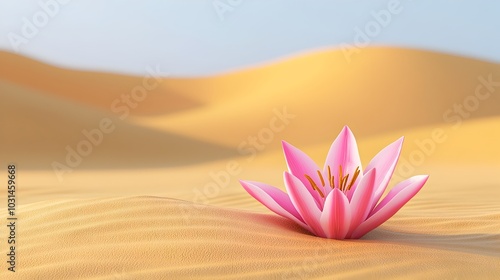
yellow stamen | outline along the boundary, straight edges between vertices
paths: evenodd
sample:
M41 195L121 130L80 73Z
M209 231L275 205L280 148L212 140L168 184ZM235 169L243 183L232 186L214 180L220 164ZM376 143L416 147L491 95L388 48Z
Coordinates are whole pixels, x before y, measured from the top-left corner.
M339 165L339 189L342 190L342 187L343 177L344 179L343 174L343 170L341 165Z
M306 173L305 176L307 178L311 185L313 189L317 191L320 195L323 199L324 198L324 194L321 191L317 186L313 179L309 176Z
M359 165L356 169L352 175L350 174L344 174L343 166L339 165L338 187L341 191L345 192L351 189L358 177L361 172ZM305 176L309 182L312 188L319 193L322 198L326 197L324 194L315 182L309 175L305 174ZM335 180L335 176L332 174L330 165L326 167L328 167L328 178L330 187L333 189L336 187ZM322 186L325 187L325 180L321 171L317 169L317 173L321 181ZM351 177L351 180L348 179Z
M319 177L320 177L322 184L323 188L325 186L325 182L321 172L318 170L317 172Z
M360 173L359 167L357 167L355 171L354 175L347 189L350 190L353 185L355 182Z
M347 184L349 176L349 175L348 173L346 177L344 177L342 189L343 190L345 191L346 189Z
M333 179L331 174L331 170L329 165L328 168L328 176L331 189L332 188L334 188L333 181L332 181Z

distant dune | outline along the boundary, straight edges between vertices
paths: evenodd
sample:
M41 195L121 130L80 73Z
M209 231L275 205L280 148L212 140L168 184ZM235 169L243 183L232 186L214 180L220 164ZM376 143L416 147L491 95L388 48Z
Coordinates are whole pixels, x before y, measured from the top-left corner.
M19 224L19 268L13 279L384 279L497 279L500 274L500 175L500 65L472 59L424 51L379 47L363 49L349 65L339 50L311 53L224 75L198 78L176 78L162 77L142 101L122 99L154 81L139 77L63 69L0 51L0 165L14 163L18 166ZM391 184L415 174L430 174L429 181L419 194L386 223L360 240L334 241L314 237L266 209L243 190L236 180L245 179L267 182L283 189L282 174L285 167L279 140L284 139L302 149L321 165L331 142L346 123L357 137L364 166L384 146L404 135L405 141L399 165ZM59 179L52 163L68 164L68 147L78 153L87 151L81 160ZM0 219L6 219L5 204L0 204Z
M2 157L14 159L25 168L34 169L52 169L52 163L56 161L66 165L68 154L78 153L82 159L77 168L131 168L160 167L186 165L224 158L238 154L235 150L216 144L146 127L135 125L125 120L121 120L118 115L109 113L81 104L73 102L34 90L0 81L0 90L2 94L0 109L6 117L1 119L1 128L7 137L2 137L0 141L1 146L6 148L2 152ZM104 130L100 127L104 118L108 124Z
M255 68L221 76L187 80L173 80L165 83L166 88L178 94L193 98L199 93L208 104L193 110L162 116L154 116L142 119L141 124L169 131L173 130L194 137L220 142L234 146L247 137L250 132L255 133L269 122L274 107L281 111L284 106L288 112L297 116L288 129L281 136L301 144L321 143L332 138L336 132L331 132L348 123L359 135L366 136L427 124L440 124L446 121L455 122L456 113L447 112L454 109L454 104L461 104L470 96L474 96L477 87L482 84L480 80L490 77L497 83L492 93L482 88L481 93L489 96L486 101L481 100L468 119L496 116L500 113L500 65L472 59L424 51L392 48L365 48L349 65L340 50L326 51L307 54ZM226 134L220 139L219 134Z
M136 115L165 114L171 112L192 108L203 105L198 101L168 92L160 87L162 80L162 76L168 74L156 65L145 66L144 73L145 77L139 77L115 74L72 70L64 69L10 53L0 51L0 60L3 64L0 68L0 80L8 81L26 88L86 105L92 106L105 111L111 111L113 102L118 99L121 103L114 106L118 108L126 102L122 100L122 95L131 96L134 90L141 91L135 87L143 88L146 79L146 98L129 113ZM139 103L132 100L131 103Z

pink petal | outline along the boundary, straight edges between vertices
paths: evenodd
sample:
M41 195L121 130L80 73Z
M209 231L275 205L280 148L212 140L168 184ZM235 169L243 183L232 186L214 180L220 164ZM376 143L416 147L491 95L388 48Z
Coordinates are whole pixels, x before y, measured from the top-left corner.
M348 236L367 218L371 210L370 208L374 189L374 184L376 176L376 169L374 168L369 171L361 180L358 186L355 190L353 194L351 199L350 204L351 213L352 217L349 231Z
M302 218L293 205L288 195L284 192L276 188L269 185L257 182L244 181L240 180L241 184L246 191L257 200L267 207L269 209L279 215L292 220L306 229L310 231L310 227L305 224Z
M413 184L415 184L419 186L414 195L416 194L426 182L429 176L427 175L421 175L417 176L414 176L399 183L391 189L391 191L384 198L375 208L372 212L371 215L373 215L380 210L387 204L391 201L392 201L394 197L400 193L400 192L409 187Z
M323 212L320 219L321 224L325 233L328 238L343 239L345 238L348 232L350 225L351 217L351 213L348 200L346 196L337 188L336 188L330 192L325 201Z
M375 168L377 169L377 176L374 183L375 185L375 191L371 205L372 210L375 205L380 199L384 192L393 174L400 155L403 142L404 138L402 137L389 145L379 152L370 162L365 170L365 174L372 169Z
M362 170L360 158L356 141L354 136L348 126L344 126L344 127L331 146L326 159L324 169L324 174L328 174L328 166L330 166L332 175L335 176L335 186L340 186L339 166L342 166L343 171L343 175L350 174L351 179L357 167L358 167ZM356 180L359 181L359 178Z
M324 187L323 187L320 179L318 173L319 168L314 161L303 152L297 148L286 142L282 140L282 144L285 157L289 172L299 179L315 200L318 207L322 209L322 199L317 191L314 190L305 175L308 175L313 180L323 193L325 193Z
M296 177L288 172L284 172L284 179L286 188L292 202L295 207L300 214L304 222L311 227L312 231L318 236L324 236L319 220L320 219L321 211L316 204L314 199L307 190L301 181Z
M428 179L428 175L422 175L418 176L415 176L402 182L395 186L370 215L367 220L362 223L352 234L351 238L359 238L380 225L391 217L414 196L418 193Z

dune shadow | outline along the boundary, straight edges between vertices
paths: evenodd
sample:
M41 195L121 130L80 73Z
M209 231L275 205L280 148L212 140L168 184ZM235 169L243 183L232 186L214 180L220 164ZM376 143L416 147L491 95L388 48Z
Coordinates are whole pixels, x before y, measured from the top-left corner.
M388 229L378 228L359 239L359 242L364 242L371 243L375 242L379 243L382 242L386 244L396 244L429 248L459 252L479 254L486 256L491 256L500 257L500 233L490 234L485 233L467 234L429 234L405 232L390 230Z
M235 157L239 155L236 149L200 140L194 139L173 133L154 130L137 126L125 125L129 127L121 129L119 126L112 135L105 136L102 144L93 147L92 153L87 156L81 156L81 163L77 168L82 170L91 169L111 170L116 169L125 169L171 167L185 166ZM78 144L87 140L83 135L79 141L69 141L60 144L47 142L43 143L38 142L36 146L27 146L22 150L5 151L4 156L15 160L18 165L30 170L42 170L51 169L52 163L57 162L67 165L67 159L70 153L73 161L75 153L69 151L67 147L70 147L71 151L77 151Z

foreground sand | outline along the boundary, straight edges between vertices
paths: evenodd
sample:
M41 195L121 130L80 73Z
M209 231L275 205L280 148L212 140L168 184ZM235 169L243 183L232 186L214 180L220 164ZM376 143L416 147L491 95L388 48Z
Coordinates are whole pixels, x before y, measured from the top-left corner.
M1 131L10 131L9 137L0 137L2 166L13 160L18 166L18 273L11 275L1 266L0 279L399 279L499 279L500 270L500 89L458 126L443 121L442 113L474 92L478 75L500 74L498 65L468 59L411 50L366 49L359 60L385 66L386 72L377 80L362 63L339 67L342 58L339 52L319 53L240 72L216 77L167 80L152 99L148 99L124 121L116 121L117 127L82 163L60 181L51 168L51 162L64 160L66 145L74 145L81 140L81 129L91 129L104 117L117 118L109 112L109 103L141 78L95 73L84 73L56 68L8 54L1 54L15 71L0 72L1 111L16 118L1 118ZM319 163L323 161L330 143L343 125L352 121L364 165L383 147L403 135L407 138L393 183L415 174L430 174L430 181L414 199L386 223L360 240L335 241L314 237L260 205L239 186L237 179L248 179L270 183L282 188L282 173L285 168L278 141L283 138L300 147ZM297 116L283 131L277 132L255 157L239 152L237 146L269 125L273 110L285 106ZM210 194L206 186L217 182L209 174L225 172L228 163L238 163L239 170ZM425 153L417 143L429 138L436 129L442 130L447 138ZM424 155L422 162L411 162L416 150ZM431 73L421 70L430 65L442 69ZM0 205L0 220L6 221L5 206ZM331 83L330 76L345 72L344 76ZM304 77L301 69L313 69L312 74ZM23 78L23 69L33 76L38 79ZM7 249L1 242L0 253L4 257ZM408 65L399 61L400 56L409 59ZM303 94L313 85L312 94Z
M301 230L289 221L264 211L247 196L242 196L232 203L251 204L256 210L243 210L221 206L200 206L184 201L152 196L44 201L24 206L20 210L19 237L19 279L38 279L42 274L44 279L74 279L78 278L103 279L317 279L386 278L454 279L496 279L500 272L500 208L496 197L499 191L482 187L481 194L457 186L438 191L435 183L420 194L396 216L361 240L336 241L317 238ZM463 200L473 195L471 200Z

